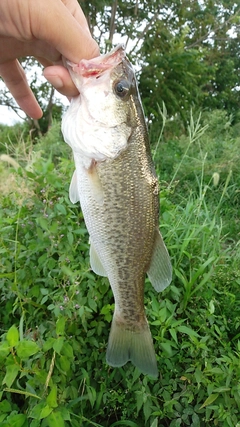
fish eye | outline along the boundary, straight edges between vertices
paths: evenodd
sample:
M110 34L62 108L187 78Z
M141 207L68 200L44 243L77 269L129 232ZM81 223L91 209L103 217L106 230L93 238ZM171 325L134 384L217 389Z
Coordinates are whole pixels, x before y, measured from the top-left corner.
M121 98L125 98L127 94L128 94L130 89L130 85L128 81L126 80L121 80L114 84L114 90L117 96Z

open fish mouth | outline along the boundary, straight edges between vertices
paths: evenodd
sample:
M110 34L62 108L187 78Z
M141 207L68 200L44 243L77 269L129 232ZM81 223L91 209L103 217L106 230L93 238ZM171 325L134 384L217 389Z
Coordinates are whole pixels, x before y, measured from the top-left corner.
M77 64L73 63L69 61L66 61L66 64L70 72L72 71L77 74L83 77L89 77L93 76L98 77L107 70L110 70L114 68L123 61L126 57L125 48L123 44L119 44L117 47L110 52L104 55L88 60L83 59Z

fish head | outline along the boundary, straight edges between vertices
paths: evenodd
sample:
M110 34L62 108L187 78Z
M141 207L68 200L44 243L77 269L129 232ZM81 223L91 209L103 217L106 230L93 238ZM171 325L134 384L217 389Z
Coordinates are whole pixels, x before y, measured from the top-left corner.
M123 45L119 45L109 53L90 60L81 60L78 65L67 61L67 66L73 81L79 91L79 96L73 99L72 104L63 119L62 129L65 140L72 147L73 151L77 152L83 156L88 156L97 161L102 161L111 158L115 158L121 151L127 147L127 143L133 129L137 124L136 104L140 103L134 70L125 53Z

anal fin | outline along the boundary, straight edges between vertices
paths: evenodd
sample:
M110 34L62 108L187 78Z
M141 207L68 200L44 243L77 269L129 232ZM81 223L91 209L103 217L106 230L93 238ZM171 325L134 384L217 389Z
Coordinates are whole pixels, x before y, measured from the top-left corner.
M170 258L166 247L164 243L161 235L159 230L157 228L155 236L155 244L150 266L147 272L150 281L157 292L163 291L171 282L172 278L172 268Z

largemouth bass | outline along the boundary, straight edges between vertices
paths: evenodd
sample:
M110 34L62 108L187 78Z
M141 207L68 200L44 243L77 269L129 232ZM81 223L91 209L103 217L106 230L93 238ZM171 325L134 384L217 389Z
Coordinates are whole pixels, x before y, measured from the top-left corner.
M144 373L156 377L158 373L156 358L152 339L144 309L144 287L146 272L156 291L162 291L170 284L172 273L170 259L159 230L159 186L151 156L147 130L133 67L127 58L123 46L120 45L109 53L91 60L83 60L78 64L68 63L68 68L80 95L72 100L68 110L63 117L62 128L64 139L72 147L76 169L70 185L70 199L73 203L80 202L85 221L90 237L90 261L92 270L97 274L108 277L115 298L115 309L111 327L106 357L109 365L119 367L130 361Z

